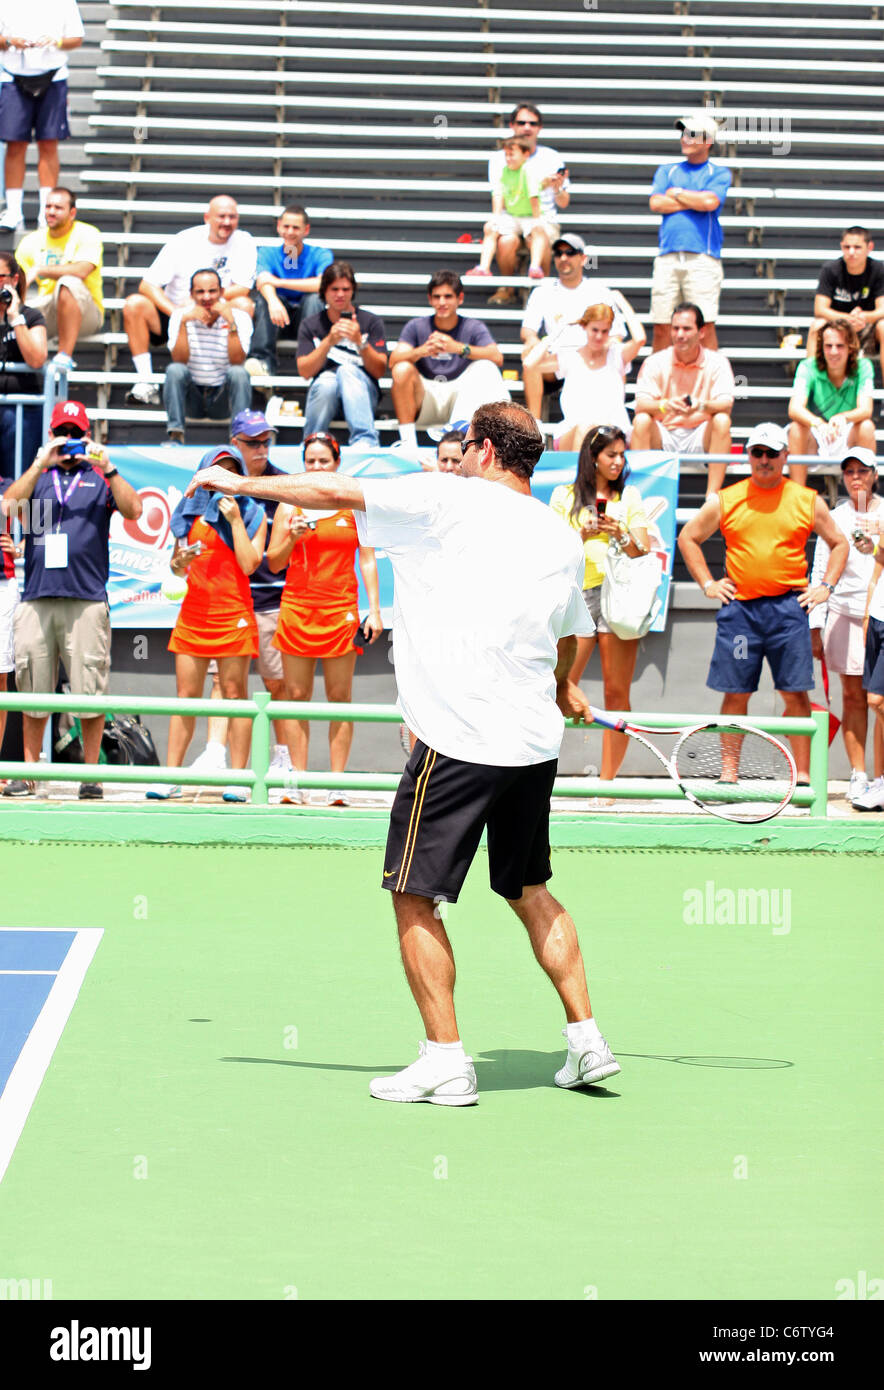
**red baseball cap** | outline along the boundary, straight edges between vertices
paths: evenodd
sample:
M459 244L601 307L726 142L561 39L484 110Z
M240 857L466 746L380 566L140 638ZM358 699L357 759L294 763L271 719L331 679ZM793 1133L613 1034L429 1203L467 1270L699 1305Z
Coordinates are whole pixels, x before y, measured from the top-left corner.
M50 422L50 434L54 433L57 428L64 425L72 425L82 430L85 434L89 433L90 423L83 403L75 400L58 401L53 410Z

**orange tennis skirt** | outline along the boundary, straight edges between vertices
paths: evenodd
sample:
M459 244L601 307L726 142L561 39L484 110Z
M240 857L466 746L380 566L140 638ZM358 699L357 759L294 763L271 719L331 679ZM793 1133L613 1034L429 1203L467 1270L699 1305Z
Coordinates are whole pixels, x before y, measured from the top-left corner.
M257 657L259 649L258 629L254 614L249 581L236 562L234 554L213 529L197 517L190 531L187 542L202 541L206 550L190 565L187 590L167 648L174 653L204 658L235 656Z
M330 607L287 600L284 592L273 646L285 654L314 659L339 657L354 651L361 653L363 648L353 645L359 625L359 616L356 604Z

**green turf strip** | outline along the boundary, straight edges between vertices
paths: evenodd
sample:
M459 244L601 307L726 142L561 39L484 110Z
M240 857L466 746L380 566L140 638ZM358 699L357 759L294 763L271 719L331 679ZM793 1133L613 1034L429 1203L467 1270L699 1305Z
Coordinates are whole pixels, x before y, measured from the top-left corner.
M0 1278L52 1279L53 1298L399 1298L835 1298L837 1281L883 1271L877 1160L881 1141L879 1006L881 997L880 866L873 856L558 851L553 886L577 918L595 1011L624 1071L595 1092L560 1092L551 1082L564 1050L558 1003L511 912L488 889L483 855L447 920L460 968L457 1001L462 1036L476 1060L481 1103L465 1111L369 1099L368 1079L413 1061L422 1028L402 977L378 850L0 846L8 925L104 927L105 934L0 1190ZM728 922L739 888L776 892L779 923Z

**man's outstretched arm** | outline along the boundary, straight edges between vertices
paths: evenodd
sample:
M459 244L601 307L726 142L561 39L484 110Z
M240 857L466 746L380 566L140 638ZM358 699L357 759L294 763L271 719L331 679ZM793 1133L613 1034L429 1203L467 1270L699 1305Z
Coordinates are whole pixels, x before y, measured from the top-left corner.
M276 501L307 508L365 510L364 494L360 481L345 475L322 473L302 473L294 475L251 478L241 476L219 466L214 466L197 473L188 486L186 496L192 496L199 487L228 496L241 495Z

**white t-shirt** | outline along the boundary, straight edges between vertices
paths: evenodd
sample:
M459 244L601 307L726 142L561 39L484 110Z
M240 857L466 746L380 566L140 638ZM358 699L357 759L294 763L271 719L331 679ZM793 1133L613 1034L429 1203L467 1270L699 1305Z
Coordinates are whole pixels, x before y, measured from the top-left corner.
M355 512L360 543L387 552L394 572L393 650L400 705L406 725L427 745L450 758L494 766L527 766L557 758L565 721L554 700L558 639L570 635L591 635L593 628L582 595L584 560L580 538L563 527L560 519L539 501L484 479L430 473L389 480L363 480L366 510Z
M522 327L540 334L542 330L551 340L550 351L557 352L565 348L579 348L586 344L586 331L576 322L590 305L601 303L610 306L615 313L611 333L614 338L626 337L626 325L617 293L602 280L592 277L585 278L574 288L565 287L557 277L548 277L531 292L526 305Z
M528 157L523 167L531 166L532 173L536 174L541 181L556 175L565 162L562 156L551 147L537 144L533 154ZM540 200L541 214L558 224L561 217L561 210L555 205L555 191L551 185L540 189ZM505 155L503 149L495 152L489 157L488 174L489 183L493 191L499 185L501 176L505 167ZM563 192L569 190L569 182L566 178L563 187Z
M11 0L2 7L4 12L0 22L0 35L35 41L48 35L53 39L84 37L84 28L75 0L34 0L28 5L13 6ZM37 74L54 71L53 81L65 80L68 75L68 53L53 44L49 46L24 49L6 49L0 55L0 83L11 81L13 75Z
M865 555L857 549L853 541L853 532L860 528L861 516L848 497L831 511L832 519L849 541L848 560L833 592L827 601L811 610L808 620L810 629L824 629L828 613L845 614L858 621L862 620L875 559L874 554ZM808 587L814 587L822 582L830 555L829 547L822 537L817 536ZM880 514L881 502L877 496L872 496L868 511Z
M255 280L257 259L257 244L250 233L236 230L225 244L211 243L208 225L204 224L181 231L172 236L142 276L147 282L164 290L171 301L177 305L185 304L190 299L190 279L197 270L214 269L219 274L223 290L233 284L251 287Z

